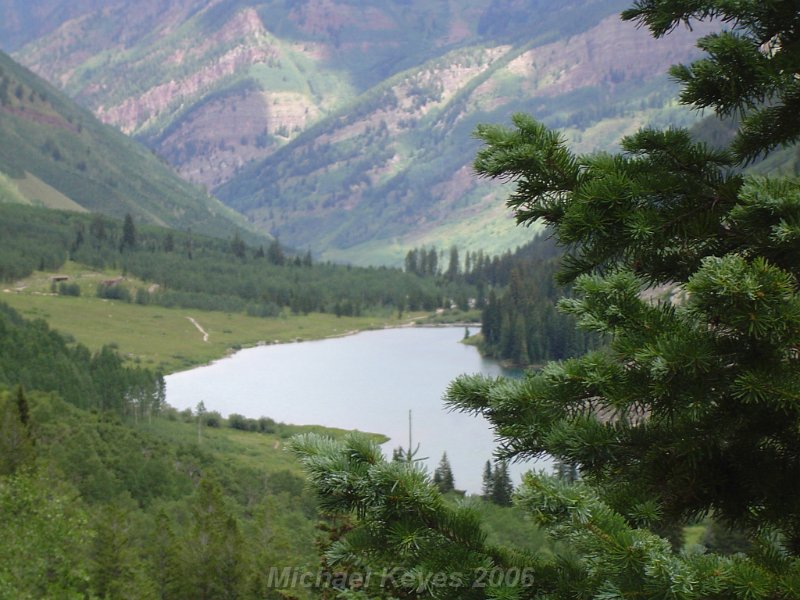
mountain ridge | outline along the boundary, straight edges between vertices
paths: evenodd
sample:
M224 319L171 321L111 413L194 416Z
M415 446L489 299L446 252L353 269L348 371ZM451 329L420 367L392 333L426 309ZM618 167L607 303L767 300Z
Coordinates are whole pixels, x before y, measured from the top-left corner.
M531 112L550 126L564 128L574 147L583 151L612 150L620 137L650 123L692 123L692 114L674 104L674 90L663 72L674 60L691 55L674 43L662 45L642 61L637 50L650 39L645 34L610 16L584 34L573 37L568 46L564 41L535 45L462 48L397 75L363 95L343 114L333 115L311 127L263 161L249 166L216 191L224 201L291 244L323 248L326 256L358 262L360 253L376 238L389 241L405 235L406 241L396 247L391 260L399 261L404 248L421 244L455 244L469 247L489 230L499 246L488 248L493 251L523 243L531 234L515 229L502 201L500 187L477 181L471 174L471 160L479 145L471 136L476 123L505 121L512 112ZM624 46L628 63L617 67L590 48L613 44ZM460 82L434 73L457 69L466 74L465 60L480 66ZM461 225L470 221L477 235L470 236ZM633 88L640 90L630 100L627 93ZM522 89L524 94L504 92Z
M629 1L569 0L468 0L430 4L419 0L255 0L183 2L144 0L138 12L127 0L112 0L99 12L89 0L69 6L62 0L44 0L47 8L63 7L64 19L47 33L18 42L16 56L57 83L99 116L144 142L186 178L211 190L255 225L294 246L311 249L327 258L358 263L399 263L408 248L424 244L457 245L496 251L527 241L529 234L514 229L501 199L502 191L472 178L469 164L477 146L470 133L478 122L506 122L512 112L527 111L551 127L561 128L577 151L614 150L620 137L646 124L690 124L695 117L675 105L676 90L663 73L670 64L697 56L692 43L699 33L676 32L659 42L616 17Z
M259 238L242 217L193 185L181 179L147 149L118 131L97 121L91 113L75 104L56 89L0 51L0 129L5 143L0 146L0 171L4 176L0 186L7 201L20 201L20 196L29 203L73 210L97 212L120 218L128 214L143 222L183 229L188 228L220 237L233 236L238 230L253 239Z

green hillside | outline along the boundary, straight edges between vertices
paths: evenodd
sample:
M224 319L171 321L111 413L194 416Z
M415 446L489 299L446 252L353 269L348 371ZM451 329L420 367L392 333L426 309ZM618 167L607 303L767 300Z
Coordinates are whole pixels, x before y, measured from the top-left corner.
M144 147L110 127L99 123L94 116L4 54L0 52L0 135L4 141L0 148L0 199L62 209L97 212L121 218L128 213L145 222L201 232L222 237L230 236L247 225L241 217L196 187L182 180L167 166Z
M93 352L51 329L42 320L28 321L0 301L0 564L0 598L27 600L43 598L111 598L145 600L182 600L187 598L294 599L318 598L322 592L312 584L283 589L270 576L271 567L316 573L319 568L318 548L342 524L329 518L306 487L298 460L284 448L291 437L304 433L319 433L339 440L346 432L315 426L296 426L276 422L267 415L256 418L207 412L201 407L179 412L164 403L164 379L145 368L127 366L109 345ZM475 508L488 519L484 529L491 540L536 551L546 547L541 533L515 510L475 501ZM372 434L377 442L387 441L383 435Z
M287 437L320 427L300 428L277 423L268 418L240 422L238 430L216 413L179 413L164 404L163 381L145 369L125 367L108 346L92 355L84 346L74 345L40 321L27 321L0 302L0 561L0 595L4 598L256 598L273 597L263 581L262 567L273 563L312 568L316 561L314 545L315 500L305 490L296 461L282 449Z

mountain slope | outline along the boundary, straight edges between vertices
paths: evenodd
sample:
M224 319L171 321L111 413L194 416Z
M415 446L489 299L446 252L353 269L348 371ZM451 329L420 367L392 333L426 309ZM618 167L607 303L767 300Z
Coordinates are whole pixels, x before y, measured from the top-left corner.
M76 105L57 90L13 61L6 55L0 52L0 135L4 142L0 149L0 199L74 210L98 212L119 217L129 213L140 221L197 231L225 237L248 225L241 216L179 177L141 145L112 128L98 122L92 114Z
M184 177L214 189L234 176L248 162L264 159L305 129L393 75L456 49L476 45L525 44L534 36L542 42L576 34L625 6L627 1L568 0L468 0L431 3L424 0L258 0L178 2L167 0L110 0L99 11L94 0L45 0L33 11L24 0L11 0L0 28L7 45L23 63L93 110L100 119L140 138L177 168Z
M646 33L609 16L579 35L545 44L478 46L459 49L396 76L367 92L345 109L317 125L259 164L253 165L217 190L219 197L263 227L295 246L310 246L330 257L360 262L380 248L384 260L398 260L406 248L421 244L452 244L496 250L528 240L531 233L516 229L504 210L501 188L475 180L470 165L478 144L470 135L478 122L504 122L512 112L527 111L551 126L561 128L579 151L613 150L620 137L648 124L689 123L696 117L674 104L675 91L663 73L671 63L688 60L694 53L691 42L695 34L680 32L661 42L653 42Z
M18 59L92 109L103 120L145 140L190 179L213 187L228 179L244 162L265 156L324 115L398 69L408 67L438 52L436 48L471 32L460 15L485 4L487 0L469 0L464 6L447 3L318 0L287 3L278 1L184 2L149 0L138 4L123 0L110 1L102 11L93 11L93 4L85 0L68 9L65 2L49 0L50 14L60 8L64 21L45 33L21 38L29 43L16 50ZM26 4L16 0L8 12L18 16L7 25L9 38L14 40L13 22L41 33L46 25L25 22Z
M38 12L29 10L23 0L9 0L5 35L14 42L15 56L93 110L101 119L140 139L188 179L207 186L263 230L280 235L285 242L323 252L325 257L363 263L398 262L409 247L432 243L461 245L495 251L526 241L530 234L513 229L496 186L474 181L469 164L477 146L470 133L477 122L505 122L513 111L524 111L565 132L578 151L615 150L619 137L645 124L689 123L694 116L674 106L675 90L663 75L668 65L691 58L697 33L677 32L658 42L615 16L630 0L454 0L432 3L425 0L181 0L109 0L99 11L92 0L44 0Z

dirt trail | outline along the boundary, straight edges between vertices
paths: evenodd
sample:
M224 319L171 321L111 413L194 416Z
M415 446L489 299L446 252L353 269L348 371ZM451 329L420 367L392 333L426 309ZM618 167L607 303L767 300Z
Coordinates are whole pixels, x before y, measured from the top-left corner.
M193 317L187 316L186 318L192 323L203 336L203 342L208 342L209 335L197 321Z

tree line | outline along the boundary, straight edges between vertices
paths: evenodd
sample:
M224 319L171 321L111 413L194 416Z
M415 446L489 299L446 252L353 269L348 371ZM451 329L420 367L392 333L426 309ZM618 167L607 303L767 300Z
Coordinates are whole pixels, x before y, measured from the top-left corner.
M86 215L4 204L0 210L0 278L6 281L22 278L35 270L57 270L68 258L98 269L113 268L158 285L152 289L102 290L124 300L169 306L243 312L258 316L275 316L285 309L298 313L321 312L355 315L372 312L429 310L450 305L452 297L475 297L475 288L466 284L421 277L392 268L360 268L313 261L310 253L292 253L275 240L262 245L249 245L237 235L227 240L149 226L137 226L129 216L123 222L100 215Z
M20 279L35 270L57 270L68 259L99 269L114 268L148 282L137 287L124 280L99 284L96 289L82 291L76 282L53 283L53 291L65 295L95 294L104 298L136 303L246 313L253 316L276 317L285 309L301 315L319 311L344 316L456 307L462 310L481 309L484 354L525 365L573 355L596 343L592 336L574 332L571 318L556 311L555 303L562 290L551 283L559 252L553 243L543 236L522 247L496 255L452 247L446 252L435 247L410 249L403 269L354 267L314 261L310 252L295 253L283 247L277 239L254 247L237 235L227 240L137 224L129 214L122 222L102 215L86 215L4 204L0 209L0 278L6 281Z
M410 250L405 258L405 271L472 286L478 291L473 306L481 311L481 334L480 350L484 355L524 366L576 356L603 343L601 336L577 329L574 318L556 308L559 299L570 294L570 289L554 282L561 260L561 250L546 232L515 250L492 256L481 251L462 251L455 245L446 252L435 247L421 247Z
M560 360L579 355L602 344L603 340L599 335L577 329L574 317L559 310L556 303L570 290L557 285L554 279L559 266L559 258L542 259L538 257L517 256L510 269L509 282L503 294L499 295L492 289L481 315L482 337L481 350L488 356L506 360L522 366L541 363L547 360Z

